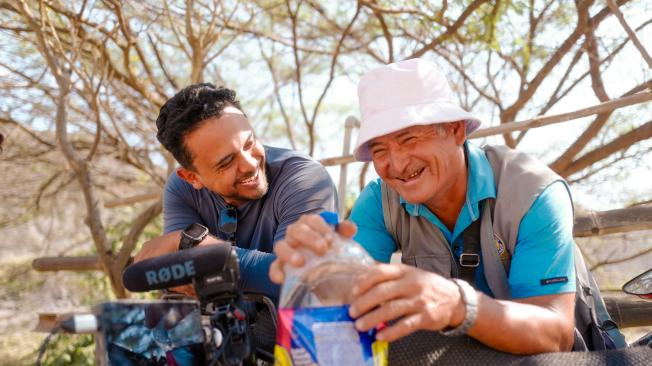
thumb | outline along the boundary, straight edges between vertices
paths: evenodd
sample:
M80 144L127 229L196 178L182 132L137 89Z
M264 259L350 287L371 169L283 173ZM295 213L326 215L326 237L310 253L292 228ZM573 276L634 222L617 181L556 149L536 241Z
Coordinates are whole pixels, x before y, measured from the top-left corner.
M344 220L338 224L338 233L342 236L349 239L353 237L357 231L357 227L356 226L353 222L346 220Z

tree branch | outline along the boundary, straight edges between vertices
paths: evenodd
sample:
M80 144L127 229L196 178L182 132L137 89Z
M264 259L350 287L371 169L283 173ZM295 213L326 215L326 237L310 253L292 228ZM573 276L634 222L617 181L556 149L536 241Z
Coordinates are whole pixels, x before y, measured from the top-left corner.
M603 146L589 152L584 155L570 164L563 170L556 172L563 177L567 177L588 167L612 154L628 148L635 143L652 137L652 121L649 121L641 126L625 134L620 136Z
M432 50L457 32L459 28L463 25L468 17L478 8L483 4L487 2L487 0L474 0L472 3L465 7L464 11L462 13L451 26L446 29L446 31L425 45L421 49L417 50L404 59L408 59L417 58L422 56L428 51Z
M616 17L641 55L648 65L651 70L652 68L652 58L647 52L645 48L641 43L636 35L626 21L623 15L620 11L618 7L613 0L607 0L607 4L609 8Z
M573 158L583 150L586 146L598 133L607 122L613 111L607 111L607 112L597 115L593 122L589 125L571 146L567 148L564 152L550 167L555 171L562 171L571 163ZM600 102L606 102L609 98L602 79L600 68L600 58L596 44L594 33L595 28L592 22L589 22L585 34L586 41L585 43L587 56L589 63L589 71L592 83L592 87L596 96Z

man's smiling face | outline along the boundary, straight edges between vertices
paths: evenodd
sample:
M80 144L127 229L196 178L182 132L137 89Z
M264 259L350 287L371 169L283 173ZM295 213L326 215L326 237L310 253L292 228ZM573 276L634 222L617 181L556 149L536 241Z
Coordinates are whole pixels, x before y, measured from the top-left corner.
M369 148L375 169L382 180L395 190L407 201L414 204L418 203L427 205L441 201L457 182L460 174L464 174L466 168L462 147L464 136L459 137L459 128L464 128L463 122L456 122L436 125L413 126L373 139L369 144Z
M265 153L262 144L256 139L253 130L246 117L240 110L232 106L226 106L218 118L210 118L204 121L184 137L184 144L192 157L193 170L179 168L176 173L183 179L192 184L195 189L207 188L219 195L228 203L235 206L241 205L249 201L259 199L267 193L268 184L265 172Z

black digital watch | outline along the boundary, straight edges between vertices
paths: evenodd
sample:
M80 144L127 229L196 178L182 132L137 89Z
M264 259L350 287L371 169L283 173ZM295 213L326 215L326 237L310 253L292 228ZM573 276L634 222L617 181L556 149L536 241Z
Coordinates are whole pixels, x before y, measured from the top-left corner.
M186 227L181 233L181 237L179 245L179 250L190 249L198 244L207 236L209 232L208 228L198 223L193 223Z

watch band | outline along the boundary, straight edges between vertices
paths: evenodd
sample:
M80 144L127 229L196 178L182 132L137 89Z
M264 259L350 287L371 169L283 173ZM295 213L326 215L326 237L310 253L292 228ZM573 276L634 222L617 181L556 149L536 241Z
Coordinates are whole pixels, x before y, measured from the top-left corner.
M474 325L477 317L478 295L475 289L468 283L460 279L453 279L453 281L458 287L466 308L464 321L460 325L454 328L441 331L441 334L448 336L458 336L466 334L470 328Z
M208 230L205 226L198 223L194 223L189 225L181 232L181 236L180 241L178 246L178 250L183 250L192 248L196 245L200 243L208 234ZM196 227L198 227L204 231L196 237L186 232L192 231L191 230Z
M192 248L195 244L196 245L195 241L183 235L181 235L181 238L178 247L179 250L183 250Z

